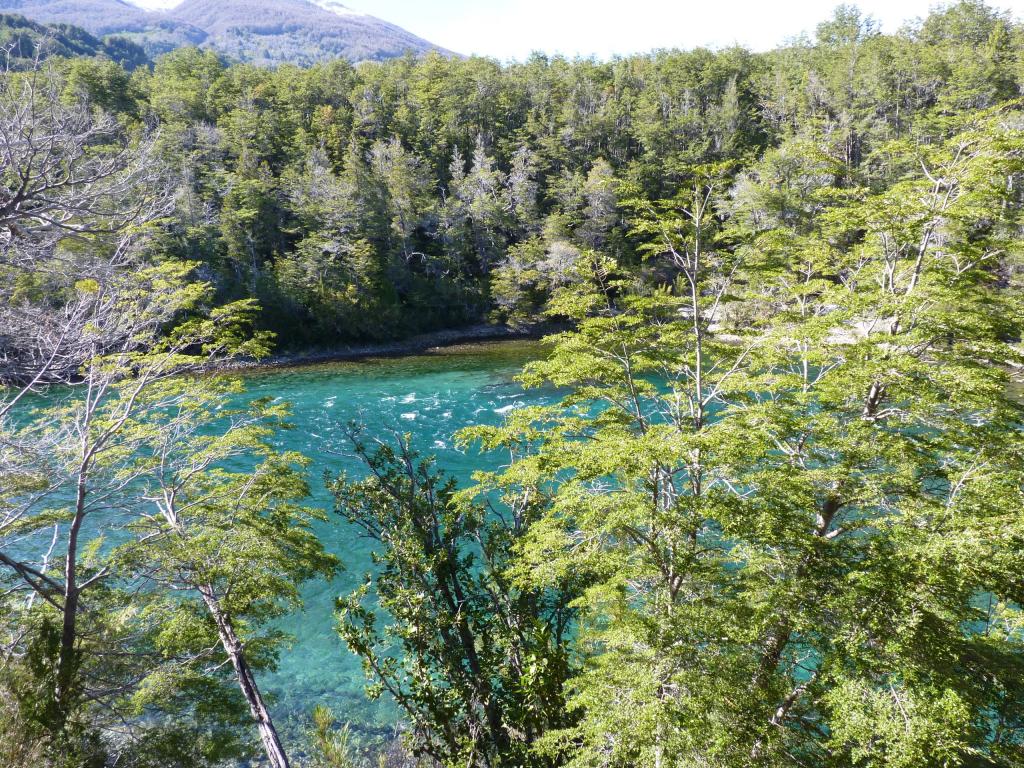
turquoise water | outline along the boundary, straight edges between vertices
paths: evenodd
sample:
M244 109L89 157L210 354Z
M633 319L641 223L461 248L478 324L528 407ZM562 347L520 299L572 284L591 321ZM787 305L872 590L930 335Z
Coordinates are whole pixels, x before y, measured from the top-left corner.
M409 433L420 452L437 456L439 465L465 482L475 469L497 466L502 458L455 450L452 433L470 424L497 423L514 407L550 400L551 392L525 392L512 380L524 364L540 355L540 346L529 341L460 346L424 356L343 363L256 372L246 377L248 398L270 397L292 403L294 430L282 434L280 446L302 452L313 460L311 472L315 504L330 508L330 500L322 480L325 470L364 474L359 462L351 455L342 429L351 419L366 423L370 432L390 428ZM284 620L282 627L296 638L294 646L282 655L278 671L264 675L261 682L273 699L275 714L289 724L285 731L297 728L316 704L330 705L341 720L367 736L388 734L398 717L389 701L370 702L363 693L365 679L358 659L349 653L335 631L334 600L360 585L370 567L370 543L335 515L317 530L328 549L339 556L346 570L332 582L309 583L304 590L305 610Z

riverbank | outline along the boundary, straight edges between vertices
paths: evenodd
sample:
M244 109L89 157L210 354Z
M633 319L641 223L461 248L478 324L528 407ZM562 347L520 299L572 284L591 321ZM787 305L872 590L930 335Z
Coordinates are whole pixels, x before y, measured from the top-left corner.
M479 324L457 329L451 329L422 334L391 342L321 348L276 354L261 360L234 360L215 366L219 370L243 370L292 367L375 358L390 358L424 354L472 343L539 339L560 329L557 325L539 324L523 328L486 324Z

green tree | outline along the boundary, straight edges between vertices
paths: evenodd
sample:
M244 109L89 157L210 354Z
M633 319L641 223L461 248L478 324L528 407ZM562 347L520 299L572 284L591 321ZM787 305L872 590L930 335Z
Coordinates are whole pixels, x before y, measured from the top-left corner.
M504 253L509 210L505 187L506 177L495 165L480 135L477 140L469 171L465 170L463 157L457 148L452 156L449 197L441 213L441 231L448 245L462 254L473 272L486 274Z
M427 176L420 159L404 149L399 139L395 137L389 142L376 141L369 152L371 169L386 192L388 209L391 214L391 231L399 243L394 249L401 258L407 262L417 258L423 259L423 254L414 251L413 236L431 213L431 202L432 183Z
M551 357L528 368L524 382L565 387L570 392L558 406L518 411L504 427L472 430L488 447L529 446L508 470L484 479L482 493L522 483L552 489L541 516L528 533L516 571L535 589L571 574L585 574L589 585L580 604L587 666L570 684L580 724L546 740L548 754L564 754L571 765L1012 765L1021 760L1022 736L1019 513L1021 408L1008 388L1020 318L1019 299L998 284L1015 258L1017 195L1006 180L1019 172L1022 146L1014 115L993 115L944 146L891 148L894 164L906 177L890 191L834 200L820 218L821 229L802 242L767 231L732 261L698 214L712 187L640 224L638 233L654 237L651 253L671 256L680 278L671 289L650 294L608 264L595 264L591 281L562 293L555 306L579 320L579 329L556 338ZM776 303L764 320L733 339L716 338L715 312L744 293Z
M51 407L10 423L4 445L30 447L18 463L5 462L1 559L5 579L19 595L27 591L30 596L10 618L25 630L14 642L15 651L36 659L29 683L37 690L24 701L35 701L33 716L58 753L72 759L78 749L99 749L90 745L76 746L72 738L91 712L108 724L131 694L138 667L123 662L137 641L142 659L152 647L152 624L142 621L137 634L127 623L136 608L116 584L127 575L110 562L107 541L117 539L123 523L109 512L136 508L135 486L141 480L132 456L144 447L134 426L174 402L151 398L150 393L164 391L182 373L199 369L216 359L265 351L265 339L247 337L254 309L248 302L218 308L204 316L203 309L213 295L209 286L188 281L193 264L168 264L77 283L80 298L74 309L85 317L65 327L66 336L75 335L76 344L57 351L83 351L71 395Z
M214 85L223 77L225 66L213 51L200 51L195 48L186 48L164 55L155 66L153 77L148 80L150 105L166 124L176 125L187 124L194 121L210 121L212 116L210 97Z
M227 659L258 731L267 757L273 768L286 768L290 762L255 676L256 669L272 665L285 638L270 622L301 605L298 586L315 576L332 577L337 561L326 553L310 525L326 515L299 503L310 493L303 472L309 461L297 454L276 451L269 443L287 413L284 408L259 402L247 412L230 410L230 397L239 395L242 386L235 380L178 379L145 392L145 398L160 410L128 426L142 453L133 468L143 486L138 496L148 509L142 510L130 527L136 538L113 555L128 571L148 580L173 602L165 609L170 619L160 635L167 651L198 636L220 645L220 653L208 662L212 671ZM161 686L163 674L141 685ZM182 601L185 594L194 598L192 603Z
M386 693L401 707L408 720L407 745L415 756L429 758L447 766L538 765L530 749L547 731L570 724L573 716L566 711L563 684L575 665L570 651L572 579L541 589L519 587L510 576L514 548L531 526L537 507L529 492L508 497L500 510L457 494L455 481L412 450L408 436L396 436L395 445L366 437L357 428L350 429L355 451L370 472L367 480L355 481L342 474L329 480L337 511L380 546L374 557L377 570L360 590L339 601L342 639L363 660L373 697Z

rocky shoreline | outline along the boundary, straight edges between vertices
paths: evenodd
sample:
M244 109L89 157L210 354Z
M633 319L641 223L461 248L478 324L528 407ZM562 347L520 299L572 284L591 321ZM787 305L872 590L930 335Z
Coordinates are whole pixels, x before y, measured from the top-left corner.
M422 334L391 342L322 348L276 354L261 360L248 359L231 361L215 366L216 370L242 370L291 367L374 358L398 357L422 354L471 343L539 339L560 329L556 326L542 324L518 328L500 325L480 324L471 326Z

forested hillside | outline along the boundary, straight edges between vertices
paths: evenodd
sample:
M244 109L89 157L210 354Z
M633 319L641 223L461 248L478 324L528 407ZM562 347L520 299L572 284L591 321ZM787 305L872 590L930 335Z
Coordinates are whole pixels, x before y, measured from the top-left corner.
M148 53L159 54L182 46L199 45L207 35L200 29L162 15L151 14L123 0L3 0L0 4L0 12L27 17L33 21L45 24L64 25L77 27L99 37L114 35L144 44Z
M215 51L231 60L271 66L289 63L302 66L343 57L351 61L382 60L410 53L420 55L428 51L447 52L401 28L368 14L354 12L339 3L319 3L308 0L262 0L255 2L240 0L181 0L172 8L165 11L148 11L125 0L0 0L0 12L22 15L38 22L80 27L97 36L115 36L129 39L154 56L185 46L198 46Z
M0 766L156 768L179 766L670 768L1013 768L1024 765L1024 247L1024 27L977 0L961 0L892 35L846 5L808 37L764 55L740 49L667 51L603 62L535 56L519 64L431 55L379 63L229 68L213 53L184 48L129 72L107 58L55 57L0 71L0 586ZM467 390L441 390L393 426L335 422L345 388L318 390L302 450L290 441L292 408L265 379L259 400L226 364L264 358L275 349L381 339L484 321L519 327L552 320L560 329L516 381L538 398L472 409L456 435L411 431ZM291 651L284 619L359 658L369 697L390 702L393 731L340 723L323 701L283 710L266 691L268 675ZM311 584L333 589L357 538L372 563L331 596L331 617L301 612Z
M204 44L232 60L272 66L287 63L303 66L343 57L351 61L384 60L408 54L421 55L429 51L448 52L397 26L369 15L350 11L339 3L334 10L322 4L300 0L272 0L255 4L241 0L185 0L170 12L173 18L204 30L208 36Z
M52 57L96 57L108 59L130 70L150 63L145 50L123 38L112 37L101 40L79 28L66 25L51 26L37 23L20 16L10 15L0 15L0 49L5 52L7 66L13 68L31 67L36 59Z
M504 67L486 59L425 58L353 67L341 61L304 70L222 66L212 54L177 51L123 85L121 121L160 124L160 151L179 186L176 209L161 248L176 258L200 260L223 300L253 296L262 305L261 325L297 347L386 337L483 320L528 322L567 275L583 250L600 248L629 263L638 263L637 240L628 236L629 198L668 199L687 187L694 166L727 162L738 194L751 194L762 183L784 184L793 195L816 194L821 183L832 189L882 189L893 181L886 160L895 141L928 142L947 136L966 115L1019 95L1022 30L981 6L965 5L933 16L907 34L882 35L851 11L818 28L814 39L761 56L744 50L663 52L604 63L542 58Z

